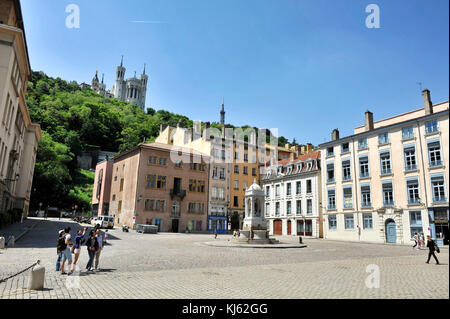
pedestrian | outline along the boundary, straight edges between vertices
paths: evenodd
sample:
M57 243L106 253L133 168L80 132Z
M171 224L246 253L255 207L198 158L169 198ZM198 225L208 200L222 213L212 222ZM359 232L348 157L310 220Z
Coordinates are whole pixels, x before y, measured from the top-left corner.
M107 244L108 234L108 229L105 230L104 239L104 244L106 245Z
M214 238L216 239L218 234L217 233L217 228L214 228L214 235L215 237Z
M62 254L61 275L67 274L64 270L65 262L68 261L68 269L71 269L72 261L72 256L71 251L69 247L73 245L73 242L71 242L71 234L70 236L71 229L72 228L68 227L64 230L65 234L65 248L62 252Z
M425 237L423 232L422 232L419 237L419 241L421 245L422 248L425 248Z
M431 237L430 235L427 235L427 246L429 249L428 259L426 263L428 264L430 260L431 256L433 256L436 261L436 264L439 265L439 262L435 254L435 251L440 252L440 250L436 243L435 242Z
M233 238L236 238L237 232L236 234L236 230L233 230Z
M89 260L86 266L86 270L88 271L92 271L93 269L93 265L96 249L98 244L96 239L94 230L90 230L90 235L86 242L86 244L88 252Z
M240 238L240 230L237 230L237 237Z
M98 270L98 267L100 255L104 245L103 237L99 228L96 232L96 237L98 245L98 246L95 253L95 270Z
M418 245L418 241L419 239L418 234L416 231L412 239L410 239L414 241L414 246L412 247L413 249L417 247Z
M65 239L64 234L65 236L64 230L60 230L57 242L57 254L56 271L60 271L61 267L62 253L63 250L65 250Z
M87 228L82 229L84 230L78 230L77 235L75 238L75 244L72 249L73 249L74 257L73 267L72 272L74 271L81 252L81 247L83 243L83 239L85 234L87 230Z

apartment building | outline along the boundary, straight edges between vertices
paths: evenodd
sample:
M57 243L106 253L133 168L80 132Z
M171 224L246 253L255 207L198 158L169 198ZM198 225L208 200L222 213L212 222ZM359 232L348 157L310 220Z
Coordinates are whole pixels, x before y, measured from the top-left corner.
M109 216L109 207L111 196L111 188L112 176L114 161L108 157L103 161L99 162L96 167L92 200L92 208L93 216Z
M354 135L340 138L338 129L332 132L332 141L320 145L322 166L322 198L325 220L325 238L330 239L384 243L407 244L415 232L422 232L437 239L438 244L448 245L449 211L448 195L449 157L449 101L432 105L429 90L423 90L424 108L374 122L372 113L368 110L365 115L365 125L354 129Z
M126 225L134 229L137 224L146 224L157 225L160 232L199 232L206 231L207 212L209 181L209 155L180 148L174 152L171 145L156 143L151 143L138 146L115 157L112 169L111 196L109 208L109 215L115 217L115 225Z
M0 214L14 209L20 210L24 217L28 214L38 142L41 136L40 126L31 122L26 103L25 95L31 72L21 9L20 0L1 0L0 5Z
M269 235L293 235L323 238L323 232L322 211L320 207L321 195L321 157L320 152L314 151L294 158L294 157L280 161L276 164L266 168L262 177L263 187L265 194L265 217L268 221L269 231Z

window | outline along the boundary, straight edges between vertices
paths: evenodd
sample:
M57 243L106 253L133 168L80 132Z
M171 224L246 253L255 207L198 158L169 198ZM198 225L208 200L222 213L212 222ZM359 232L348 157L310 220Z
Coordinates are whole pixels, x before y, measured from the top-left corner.
M413 128L411 125L410 127L406 127L402 129L402 139L404 140L414 138L414 133Z
M442 164L441 154L440 143L439 141L428 142L429 163L429 166L432 167L441 166Z
M248 154L246 153L244 153L244 162L248 162Z
M239 189L239 182L240 181L236 180L234 182L234 189L237 190Z
M418 179L414 179L407 181L408 204L416 204L420 203L419 190L419 186Z
M348 153L349 151L349 143L343 143L341 146L341 153Z
M334 168L334 163L329 163L331 164L327 164L327 182L330 183L334 182L335 181Z
M353 215L345 215L345 229L354 229L354 219Z
M369 214L363 214L363 228L366 229L373 229L373 223L372 214L370 213L371 214L367 213Z
M266 186L266 196L269 197L270 195L270 186Z
M334 147L328 147L327 150L327 155L328 157L333 156L334 156Z
M292 213L292 205L291 201L287 201L286 204L287 204L286 209L287 215L291 215Z
M238 196L234 196L233 200L234 198L233 205L234 207L238 207L239 206L238 201Z
M122 192L124 187L124 179L122 178L120 182L120 192Z
M379 145L384 145L389 143L389 133L384 133L379 135Z
M347 187L343 189L344 197L344 208L351 208L353 207L352 198L352 189L351 187Z
M252 168L252 176L257 176L257 172L256 168Z
M329 210L334 209L336 209L336 205L335 190L333 189L329 189L328 192L328 208Z
M313 207L312 206L312 199L308 199L307 202L307 214L312 214Z
M221 180L225 180L226 179L225 174L225 168L220 168L220 178Z
M432 191L433 193L433 202L445 202L446 200L444 185L444 176L442 175L431 176Z
M410 220L410 224L411 238L413 237L416 232L420 234L422 231L423 233L422 221L421 212L419 211L410 211L409 214Z
M165 211L165 202L164 200L146 199L144 203L144 210L149 211L158 211L162 212Z
M147 182L146 187L149 188L156 188L156 175L147 175Z
M201 193L204 193L205 191L205 181L198 181L198 186L197 191Z
M297 182L296 183L296 193L297 195L301 194L301 182L299 181Z
M307 194L311 194L312 192L312 180L308 180L306 181L307 187Z
M234 172L235 174L239 174L239 167L240 166L236 165L234 167Z
M351 179L351 173L350 160L345 160L342 162L343 180L346 181L347 181Z
M404 148L405 168L406 171L416 170L417 169L415 151L415 146L409 146Z
M218 189L219 191L219 199L221 200L225 200L225 192L224 188L220 188Z
M296 213L297 215L301 215L302 213L302 209L301 200L297 200L296 203Z
M425 125L426 130L426 134L431 134L439 131L438 124L437 120L433 120L433 121L426 122Z
M212 197L213 200L217 200L217 187L212 187L211 193Z
M360 174L360 178L369 177L369 163L368 156L363 156L359 158Z
M248 175L248 167L246 166L245 165L243 169L245 169L243 171L244 175Z
M362 185L361 188L361 193L362 199L361 206L364 207L371 207L371 194L370 185Z
M188 213L203 213L204 211L204 203L188 203Z
M286 186L286 195L289 196L291 195L291 183L287 183Z
M367 139L368 138L361 138L363 139L359 139L358 144L358 148L359 150L363 149L367 149L368 148Z
M235 160L239 160L239 153L237 152L235 152Z
M329 229L332 230L336 230L337 228L337 219L335 215L330 215L329 217L328 215Z
M189 182L189 191L191 192L195 192L197 187L197 181L193 179L190 179Z
M281 186L280 185L276 185L275 189L276 191L275 195L278 197L279 195L280 197L281 191Z
M182 168L183 166L183 162L180 160L178 161L174 164L175 166L175 168Z
M270 216L270 203L266 203L265 211L265 215L266 217Z
M117 176L114 176L114 181L116 182L118 180Z
M393 206L394 204L393 193L393 189L392 182L387 182L382 184L383 200L384 207L385 206Z
M245 191L248 187L248 181L244 181L243 184L243 188Z
M214 167L213 170L213 177L212 175L213 179L218 179L218 167Z
M225 150L221 150L221 159L224 160L226 159L226 154Z
M381 175L384 175L389 174L392 172L391 168L390 153L389 151L387 152L380 153L381 171Z
M116 200L116 196L115 193L112 197L112 201L115 201Z
M166 176L158 176L157 185L156 185L158 189L165 189L166 187Z
M280 216L280 204L278 201L276 204L275 216Z

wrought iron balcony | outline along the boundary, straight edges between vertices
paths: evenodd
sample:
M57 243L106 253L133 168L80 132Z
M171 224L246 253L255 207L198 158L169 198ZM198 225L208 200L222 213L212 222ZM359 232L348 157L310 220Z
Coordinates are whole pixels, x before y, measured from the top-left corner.
M179 197L182 201L186 195L186 190L176 189L170 189L170 194L172 201L174 197Z

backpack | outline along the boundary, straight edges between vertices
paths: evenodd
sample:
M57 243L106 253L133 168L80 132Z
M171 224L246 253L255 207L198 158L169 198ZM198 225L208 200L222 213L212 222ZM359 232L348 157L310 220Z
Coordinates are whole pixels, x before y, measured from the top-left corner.
M61 236L63 237L58 238L57 245L57 247L59 251L63 251L67 248L67 244L65 242L65 236Z
M435 249L437 253L440 253L440 250L437 244L436 243L435 241L434 243Z

